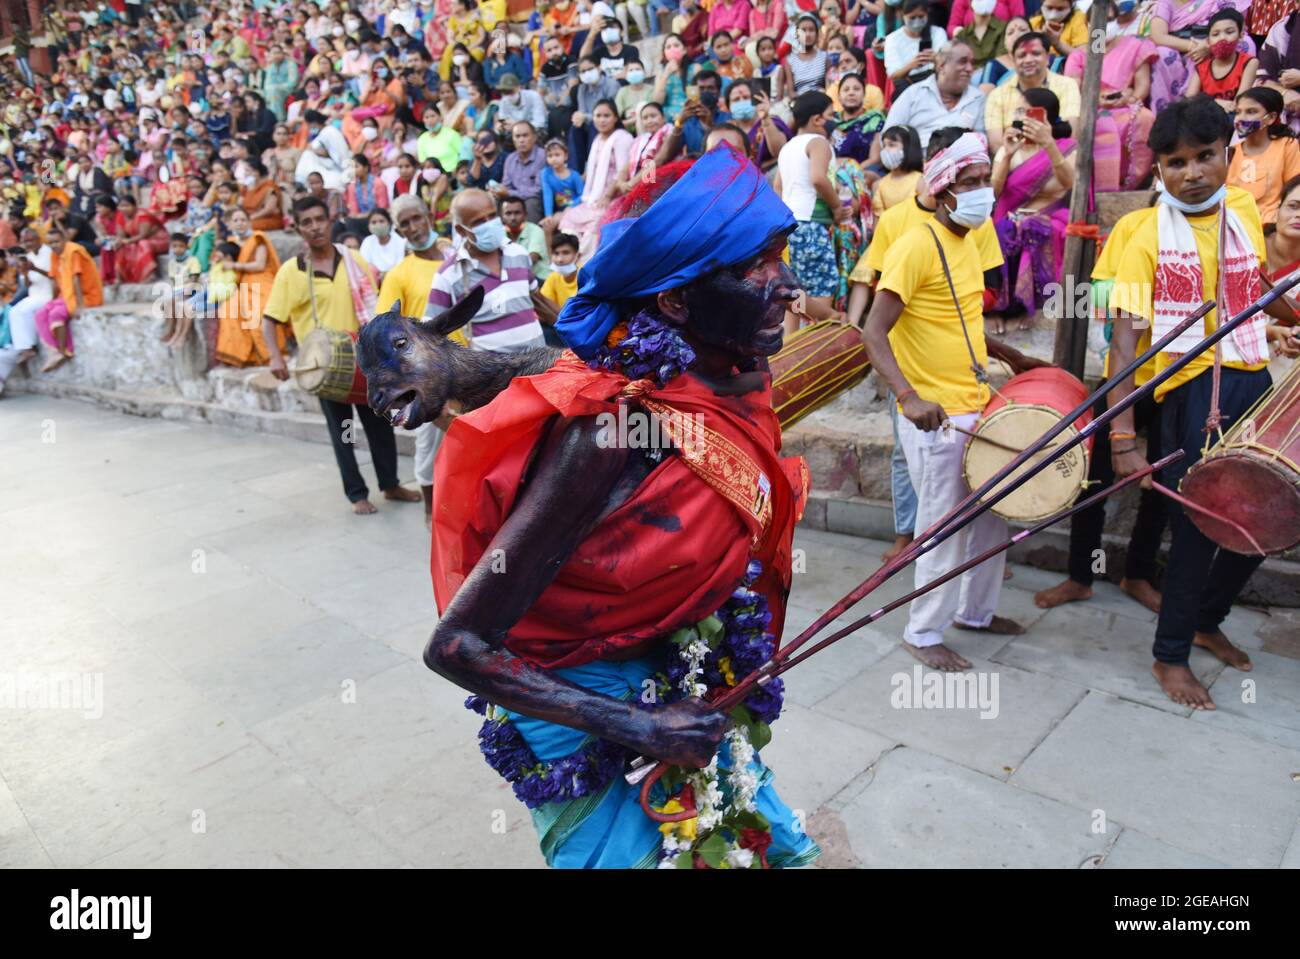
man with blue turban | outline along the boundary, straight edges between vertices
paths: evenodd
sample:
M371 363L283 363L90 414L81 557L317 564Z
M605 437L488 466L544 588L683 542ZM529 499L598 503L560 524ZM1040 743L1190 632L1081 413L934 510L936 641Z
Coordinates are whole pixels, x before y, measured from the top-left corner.
M441 618L423 656L428 667L475 694L466 704L486 716L479 737L484 755L530 809L547 863L562 867L751 868L807 864L820 852L773 789L771 772L757 757L782 706L781 681L771 680L727 716L709 707L704 697L733 685L768 660L781 633L790 580L793 531L807 494L803 460L779 457L780 434L762 361L780 348L785 307L797 294L796 281L779 257L794 220L756 168L725 144L689 166L670 168L620 201L556 326L570 348L547 373L517 379L489 405L454 420L436 465L432 573ZM648 796L647 814L624 774L638 754L672 766Z

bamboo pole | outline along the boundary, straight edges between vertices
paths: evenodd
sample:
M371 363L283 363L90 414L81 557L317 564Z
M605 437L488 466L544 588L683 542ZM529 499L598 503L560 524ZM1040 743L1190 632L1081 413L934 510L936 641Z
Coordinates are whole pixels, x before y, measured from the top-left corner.
M1092 183L1094 140L1098 111L1102 60L1105 50L1108 2L1094 2L1089 12L1089 38L1078 122L1075 175L1070 204L1070 222L1076 223L1088 220L1088 204ZM1063 257L1063 314L1058 317L1053 362L1082 379L1085 365L1090 310L1077 310L1078 297L1074 291L1091 282L1092 252L1087 248L1095 242L1087 237L1066 236Z

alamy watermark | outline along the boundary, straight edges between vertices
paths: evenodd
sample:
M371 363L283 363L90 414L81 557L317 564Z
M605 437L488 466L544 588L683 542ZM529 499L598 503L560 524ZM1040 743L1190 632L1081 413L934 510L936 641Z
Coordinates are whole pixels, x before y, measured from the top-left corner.
M926 672L920 664L913 667L910 673L898 672L891 677L890 705L896 709L977 709L981 719L996 719L1000 712L999 689L999 674L995 672Z
M14 673L0 673L0 709L32 710L41 709L61 709L82 710L86 719L97 719L103 716L103 673L37 672Z

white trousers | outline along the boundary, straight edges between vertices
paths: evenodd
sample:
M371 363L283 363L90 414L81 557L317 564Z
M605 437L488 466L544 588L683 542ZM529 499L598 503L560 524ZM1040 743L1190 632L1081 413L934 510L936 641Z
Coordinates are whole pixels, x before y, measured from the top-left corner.
M953 429L922 432L901 414L898 419L898 432L917 499L915 531L918 537L953 508L970 492L962 472L962 456L969 438ZM995 614L1005 568L1005 552L1000 554L912 601L904 640L919 648L941 644L944 630L955 621L975 627L987 627ZM988 510L917 561L915 565L915 584L918 589L969 559L1007 540L1007 523ZM977 413L949 417L956 426L970 431L979 417Z
M416 481L422 486L432 486L434 460L445 433L432 422L427 422L415 429L415 451L414 456Z
M13 350L20 351L35 347L38 339L35 321L35 316L41 307L49 302L50 297L39 297L30 294L10 308L9 319Z

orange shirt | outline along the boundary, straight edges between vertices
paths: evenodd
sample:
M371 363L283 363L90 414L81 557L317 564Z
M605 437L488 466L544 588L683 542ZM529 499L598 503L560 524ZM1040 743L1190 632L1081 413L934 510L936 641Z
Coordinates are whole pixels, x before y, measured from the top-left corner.
M66 241L62 253L52 253L51 274L55 279L60 297L71 310L76 303L74 276L80 276L83 305L91 307L102 305L103 301L102 285L98 269L85 248L73 241Z

